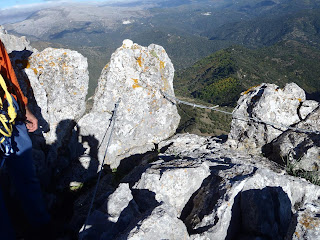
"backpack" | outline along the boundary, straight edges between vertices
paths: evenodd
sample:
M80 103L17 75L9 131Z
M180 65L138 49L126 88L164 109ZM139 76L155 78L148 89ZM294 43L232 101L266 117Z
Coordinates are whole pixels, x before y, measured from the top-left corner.
M15 100L12 96L8 91L6 83L4 79L0 73L0 89L3 93L3 98L0 98L0 148L5 155L12 153L11 140L13 125L15 124L15 120L17 116L16 106L15 108L14 104L17 104Z

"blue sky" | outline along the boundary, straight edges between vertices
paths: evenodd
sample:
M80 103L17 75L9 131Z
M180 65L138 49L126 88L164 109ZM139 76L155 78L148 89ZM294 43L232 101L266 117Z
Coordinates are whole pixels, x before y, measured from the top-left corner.
M103 2L107 3L124 2L132 2L138 0L0 0L0 25L17 22L22 21L35 12L44 8L52 7L66 3L75 2L85 2L94 4Z
M63 2L112 2L109 0L92 0L94 1L86 0L0 0L0 9L6 9L14 7L14 8L33 7L40 5L50 4L59 3L60 1L61 5Z
M86 1L89 2L91 1L85 0L54 0L50 1L46 0L13 0L15 1L9 0L0 0L0 9L6 8L17 7L29 7L34 6L40 4L44 4L61 2L68 2L72 1L77 2L82 2ZM97 1L93 1L91 2L96 2ZM99 0L102 1L104 0Z

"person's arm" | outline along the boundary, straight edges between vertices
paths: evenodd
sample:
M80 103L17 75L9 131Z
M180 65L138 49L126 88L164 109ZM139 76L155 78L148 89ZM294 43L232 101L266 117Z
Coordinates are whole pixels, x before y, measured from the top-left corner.
M37 119L32 113L26 105L26 126L29 132L33 132L37 130L38 128L38 121Z

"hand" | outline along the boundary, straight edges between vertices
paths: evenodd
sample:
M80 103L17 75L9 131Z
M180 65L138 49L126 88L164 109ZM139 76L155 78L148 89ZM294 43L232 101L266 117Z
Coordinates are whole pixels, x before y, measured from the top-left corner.
M33 132L37 130L38 128L38 121L37 119L32 113L26 105L26 126L29 132Z

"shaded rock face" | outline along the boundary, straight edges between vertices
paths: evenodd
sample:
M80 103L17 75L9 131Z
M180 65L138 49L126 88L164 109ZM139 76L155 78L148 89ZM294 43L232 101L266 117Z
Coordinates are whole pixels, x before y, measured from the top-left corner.
M108 149L108 157L105 162L115 169L120 164L120 160L133 154L142 153L155 148L156 144L174 134L180 119L175 105L163 97L161 90L173 95L173 82L174 68L168 56L163 48L157 45L152 44L148 47L143 47L133 43L131 40L125 40L123 44L112 56L110 61L102 71L96 92L93 98L94 103L91 111L87 114L79 121L80 133L85 136L91 134L98 140L102 147L98 150L98 157L101 164L104 156L105 148L110 131L107 133L108 128L112 114L115 108L115 103L120 100L112 140Z
M307 239L318 235L319 211L318 199L320 195L320 187L294 177L286 175L277 165L262 157L252 155L248 158L246 153L230 149L228 145L217 138L206 138L188 134L178 135L167 141L159 143L165 149L158 155L159 159L153 163L136 167L129 175L124 178L119 186L90 217L90 227L80 232L83 239L88 239L95 234L96 239L223 239Z
M291 206L291 201L281 187L269 187L267 186L262 189L246 190L239 193L239 206L234 205L232 210L233 214L231 221L233 224L233 218L240 217L241 226L230 225L229 229L234 228L238 230L243 235L255 235L262 236L273 239L285 239L292 217ZM241 212L239 216L235 215L239 212ZM237 199L237 195L235 199Z

